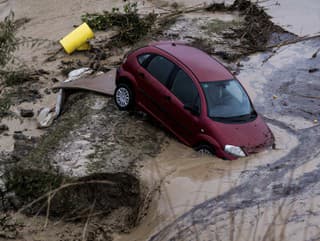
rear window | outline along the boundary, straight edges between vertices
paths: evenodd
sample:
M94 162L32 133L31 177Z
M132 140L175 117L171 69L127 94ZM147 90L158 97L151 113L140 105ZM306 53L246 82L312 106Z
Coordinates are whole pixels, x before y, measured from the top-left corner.
M139 55L137 58L140 65L144 65L145 61L152 55L150 54L141 54L143 55Z
M168 79L171 73L175 66L173 63L164 57L162 56L155 56L150 62L147 67L147 69L150 73L152 75L162 83L162 84L167 85L168 81Z
M188 104L188 105L192 106L195 104L198 93L197 89L192 80L184 71L180 69L177 73L173 82L171 89L172 93L184 104Z

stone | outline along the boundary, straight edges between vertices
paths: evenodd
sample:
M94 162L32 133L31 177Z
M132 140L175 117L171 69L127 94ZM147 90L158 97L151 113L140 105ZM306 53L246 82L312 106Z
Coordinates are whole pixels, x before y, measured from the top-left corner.
M9 127L8 126L4 124L0 124L0 134L2 134L4 132L9 130Z
M32 109L21 109L20 111L20 115L23 117L29 118L34 116L34 113Z

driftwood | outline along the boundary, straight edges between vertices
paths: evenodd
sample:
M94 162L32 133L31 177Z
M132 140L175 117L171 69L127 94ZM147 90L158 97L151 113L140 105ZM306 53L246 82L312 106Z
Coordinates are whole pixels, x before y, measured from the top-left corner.
M280 43L273 45L267 46L266 49L279 48L283 46L289 45L300 42L313 39L318 38L320 38L320 34L312 36L308 36L310 35L295 38L295 39L284 41Z
M320 47L312 56L311 58L316 58L318 53L320 52Z

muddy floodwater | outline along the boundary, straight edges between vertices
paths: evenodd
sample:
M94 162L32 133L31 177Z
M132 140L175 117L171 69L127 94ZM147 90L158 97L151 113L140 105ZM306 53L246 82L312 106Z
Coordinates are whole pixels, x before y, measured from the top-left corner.
M277 240L309 240L305 237L318 237L317 229L308 226L317 223L316 218L308 218L309 224L302 220L308 211L310 202L315 204L318 197L309 188L313 188L309 182L305 182L309 172L317 176L319 159L319 125L313 121L319 117L319 108L315 107L315 102L319 105L319 101L303 102L297 99L277 85L288 85L288 81L301 87L300 92L309 91L308 87L297 84L301 81L319 88L319 74L312 75L307 70L319 64L319 59L311 59L312 55L319 45L319 41L309 41L294 45L284 47L278 50L278 54L265 61L269 54L256 54L243 61L240 73L238 77L246 87L257 109L265 116L270 119L269 125L275 135L276 145L274 150L270 150L231 162L209 157L201 157L178 143L173 142L154 160L150 161L149 165L144 167L143 178L150 185L154 179L159 179L161 184L158 195L154 199L153 205L144 222L129 236L121 236L116 240L169 240L173 238L180 240L233 240L233 236L240 240L263 240L271 235ZM315 108L314 113L303 117L300 105L305 105L304 109L309 108ZM317 177L310 177L310 181L318 181ZM297 64L301 67L290 72ZM273 178L269 177L270 171L274 171ZM297 199L298 191L303 193ZM283 101L288 101L288 105L283 105ZM286 73L281 75L278 71ZM305 145L305 151L301 150ZM309 187L304 190L305 185Z

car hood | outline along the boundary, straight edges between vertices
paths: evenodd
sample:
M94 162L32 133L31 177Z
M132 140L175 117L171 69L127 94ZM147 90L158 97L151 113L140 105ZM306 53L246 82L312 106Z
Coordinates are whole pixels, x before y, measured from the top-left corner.
M264 149L273 145L274 141L274 137L271 131L259 114L256 119L252 121L244 123L229 123L223 123L215 121L212 122L212 128L215 133L211 133L218 138L217 140L223 148L227 144L241 147L247 154L259 152L260 150Z

